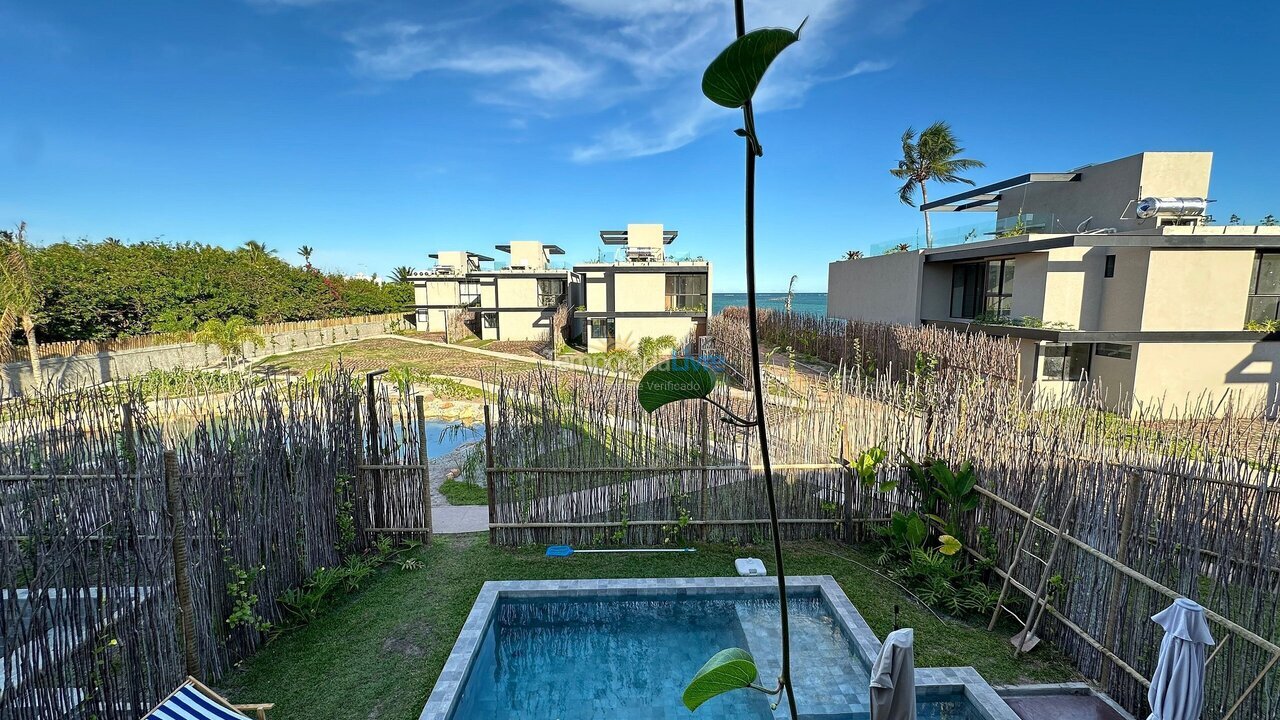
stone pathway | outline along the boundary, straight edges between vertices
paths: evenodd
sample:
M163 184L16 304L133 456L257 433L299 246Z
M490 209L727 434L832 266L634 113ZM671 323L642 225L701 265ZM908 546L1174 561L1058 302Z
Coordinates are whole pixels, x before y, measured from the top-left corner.
M451 452L431 460L430 476L432 503L432 524L433 532L439 534L455 534L488 531L488 506L458 506L450 505L446 497L440 491L440 487L448 473L454 469L461 467L468 454L478 444L474 442L462 445Z

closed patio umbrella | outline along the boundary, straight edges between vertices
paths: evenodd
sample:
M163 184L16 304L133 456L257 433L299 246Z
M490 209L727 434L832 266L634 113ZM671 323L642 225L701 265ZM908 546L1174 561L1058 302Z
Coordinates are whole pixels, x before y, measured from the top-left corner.
M1204 701L1205 663L1206 647L1214 644L1203 607L1189 599L1179 598L1168 608L1153 616L1152 620L1164 629L1156 671L1151 680L1148 699L1152 711L1147 720L1197 720L1200 716Z
M870 689L870 720L915 720L916 714L913 629L908 628L893 631L887 636L878 657L871 670Z

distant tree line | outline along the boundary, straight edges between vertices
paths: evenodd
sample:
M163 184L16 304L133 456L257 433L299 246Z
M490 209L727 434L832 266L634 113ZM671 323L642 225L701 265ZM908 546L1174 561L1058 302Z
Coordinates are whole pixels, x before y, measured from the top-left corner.
M228 321L238 317L257 324L403 311L412 300L412 287L405 281L380 284L374 279L348 279L339 274L322 272L310 264L311 248L304 246L306 267L297 267L283 261L270 249L255 240L233 250L195 243L168 244L159 242L125 243L109 237L101 242L77 241L25 247L35 299L35 333L41 342L72 340L99 340L157 332L195 331L208 320Z

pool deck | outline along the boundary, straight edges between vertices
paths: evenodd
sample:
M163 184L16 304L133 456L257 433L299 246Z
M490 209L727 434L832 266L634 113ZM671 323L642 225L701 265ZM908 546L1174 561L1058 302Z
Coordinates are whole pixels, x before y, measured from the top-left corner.
M418 720L448 720L458 699L473 660L496 608L503 597L540 598L604 597L681 596L712 595L735 591L749 591L753 594L767 593L776 587L776 579L769 577L716 577L710 578L615 579L530 581L491 581L484 584ZM1020 720L1018 716L991 686L971 667L954 668L917 668L916 684L919 691L962 692L984 720ZM831 576L789 576L787 582L788 590L819 593L868 669L879 653L882 644ZM834 693L852 714L867 706L865 688L834 689Z

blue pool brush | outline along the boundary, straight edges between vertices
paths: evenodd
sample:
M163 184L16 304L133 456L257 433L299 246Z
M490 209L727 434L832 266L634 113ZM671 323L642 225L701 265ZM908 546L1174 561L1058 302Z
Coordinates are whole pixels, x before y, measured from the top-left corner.
M566 545L549 546L545 556L552 557L567 557L577 553L629 553L633 552L642 553L688 553L695 552L696 548L657 548L651 549L645 548L589 550L575 550L571 547Z

